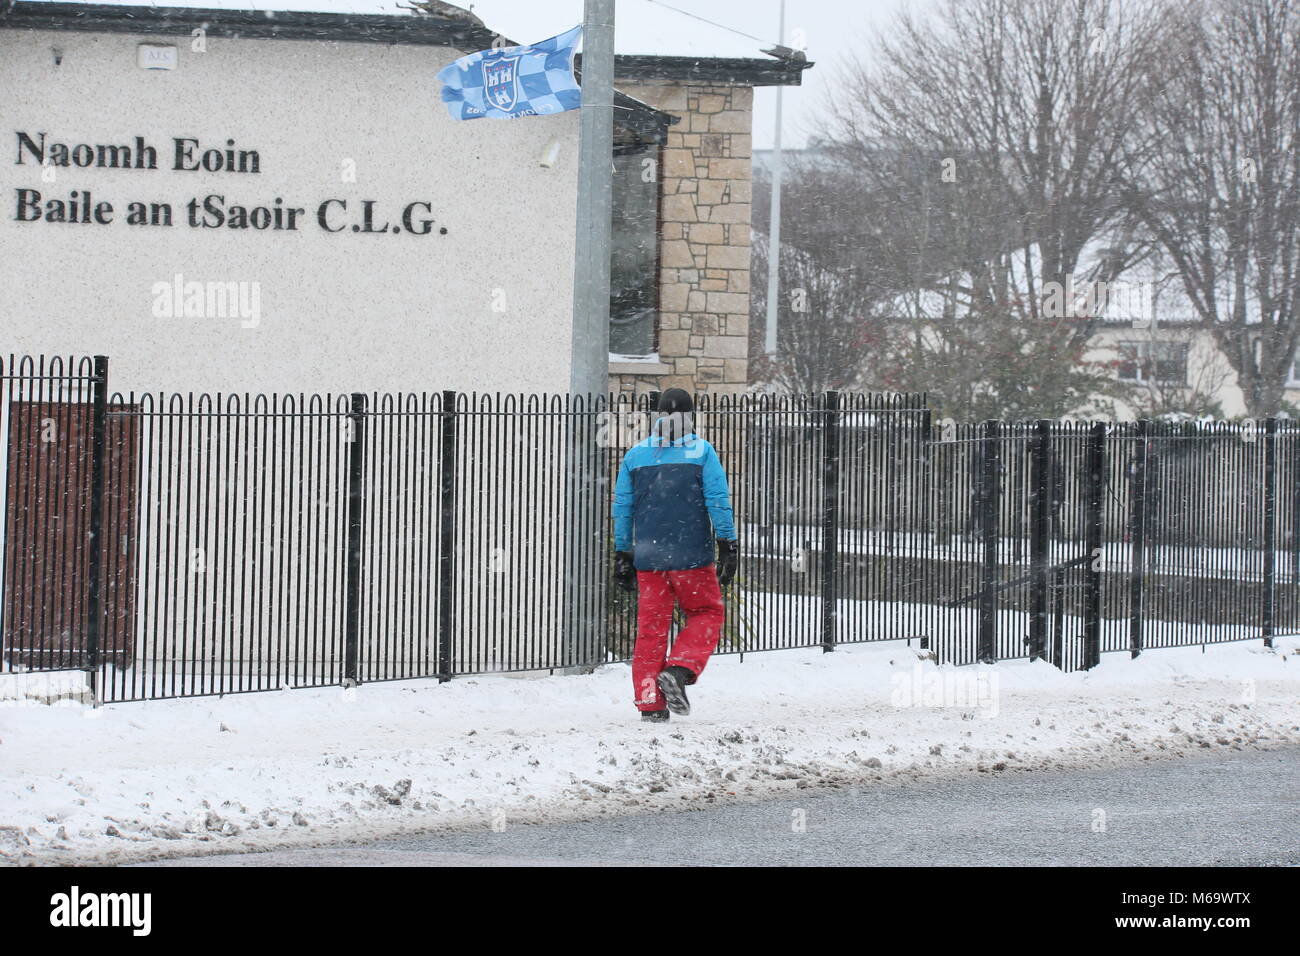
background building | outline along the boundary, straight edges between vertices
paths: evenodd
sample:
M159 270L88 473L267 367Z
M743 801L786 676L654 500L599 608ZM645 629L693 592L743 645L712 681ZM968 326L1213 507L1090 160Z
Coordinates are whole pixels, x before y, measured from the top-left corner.
M577 113L512 122L453 122L439 103L436 71L462 54L509 42L473 18L288 13L19 2L0 13L0 128L8 143L0 186L9 213L0 218L0 260L9 292L3 304L7 352L111 355L115 388L271 392L374 390L568 391L578 132ZM778 60L620 56L617 63L611 389L742 390L746 384L751 92L755 84L798 83L804 65Z

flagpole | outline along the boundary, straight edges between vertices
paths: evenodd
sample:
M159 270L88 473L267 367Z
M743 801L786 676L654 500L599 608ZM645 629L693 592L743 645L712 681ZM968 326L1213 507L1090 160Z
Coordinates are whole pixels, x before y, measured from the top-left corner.
M770 213L765 342L765 351L769 359L774 359L777 351L779 275L781 216L782 160L781 142L782 112L782 86L777 84ZM784 24L785 20L785 0L780 1L778 44L785 44Z
M608 365L612 188L614 49L614 0L585 0L584 14L580 124L580 150L577 197L570 382L571 401L587 396L604 398L608 387ZM566 540L566 672L577 672L596 662L599 642L604 633L604 592L606 553L605 500L609 495L608 478L601 473L595 416L570 415L566 436L568 522Z

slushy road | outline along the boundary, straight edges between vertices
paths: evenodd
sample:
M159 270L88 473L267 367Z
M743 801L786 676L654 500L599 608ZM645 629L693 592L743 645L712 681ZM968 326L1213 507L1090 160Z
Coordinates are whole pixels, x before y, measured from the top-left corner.
M368 844L179 859L144 865L359 866L388 865L767 865L1300 865L1300 747L1258 752L1243 752L1091 770L968 774L964 778L904 783L866 783L836 790L805 791L757 803L642 814L560 825L508 825L506 829L401 838Z

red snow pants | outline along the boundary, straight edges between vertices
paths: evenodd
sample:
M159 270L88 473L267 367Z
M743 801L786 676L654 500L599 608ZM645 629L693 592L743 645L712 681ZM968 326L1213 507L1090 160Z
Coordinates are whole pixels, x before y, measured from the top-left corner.
M657 676L668 666L682 666L693 674L691 684L702 672L720 637L726 615L714 564L685 570L638 571L638 626L632 665L636 708L642 711L659 711L666 707L657 685ZM677 635L669 656L668 639L675 601L687 615L687 624Z

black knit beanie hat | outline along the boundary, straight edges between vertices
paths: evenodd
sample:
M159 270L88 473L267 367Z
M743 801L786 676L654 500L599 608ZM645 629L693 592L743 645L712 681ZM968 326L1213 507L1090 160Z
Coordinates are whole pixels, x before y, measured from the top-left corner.
M664 391L659 398L658 412L662 414L681 413L694 413L694 406L690 394L681 388L671 388Z
M656 421L654 430L659 437L671 443L682 439L694 431L693 418L694 407L691 395L681 388L670 388L661 394L658 406L659 417Z

